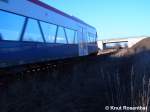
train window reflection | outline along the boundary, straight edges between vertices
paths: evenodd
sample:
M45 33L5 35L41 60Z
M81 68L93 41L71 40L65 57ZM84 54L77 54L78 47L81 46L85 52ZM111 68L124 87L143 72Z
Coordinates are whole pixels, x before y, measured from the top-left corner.
M50 24L42 22L41 23L41 24L44 35L46 42L50 43L54 43L55 36L57 27L58 26Z
M91 42L92 43L96 41L96 35L92 33L88 33L88 42Z
M39 42L43 42L43 39L38 25L37 20L29 19L28 23L27 24L27 25L23 39L23 41L30 41Z
M74 30L66 29L66 32L69 44L73 44L74 42L74 33L75 31Z
M19 40L19 39L22 29L25 18L25 17L20 16L10 13L2 11L0 11L0 36L2 40L15 40L13 41Z
M58 29L57 36L56 43L67 43L64 30L62 27L59 27Z

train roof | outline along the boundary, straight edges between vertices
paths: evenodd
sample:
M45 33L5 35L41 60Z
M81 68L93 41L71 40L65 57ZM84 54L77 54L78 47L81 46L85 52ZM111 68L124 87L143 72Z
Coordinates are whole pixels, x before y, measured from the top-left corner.
M41 1L37 0L27 0L35 4L45 8L49 10L53 11L63 16L71 19L75 21L88 26L95 29L96 28L88 24L76 17L72 16L68 14L53 7Z

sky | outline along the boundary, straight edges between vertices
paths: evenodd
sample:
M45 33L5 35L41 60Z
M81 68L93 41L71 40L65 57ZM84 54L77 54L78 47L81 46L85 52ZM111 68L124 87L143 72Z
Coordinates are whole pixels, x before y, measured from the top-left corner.
M107 39L118 38L122 38L140 36L150 36L150 0L40 0L66 13L70 15L72 15L79 18L89 24L93 26L97 29L98 35L98 40Z

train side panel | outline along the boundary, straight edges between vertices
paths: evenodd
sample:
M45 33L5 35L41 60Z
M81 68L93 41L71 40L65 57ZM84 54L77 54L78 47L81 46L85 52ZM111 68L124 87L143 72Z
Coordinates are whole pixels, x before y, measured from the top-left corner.
M19 16L22 17L22 28L20 27L22 30L14 32L10 30L6 36L10 36L11 39L12 37L11 33L12 34L16 35L20 35L20 39L14 40L10 40L8 39L4 40L3 37L4 36L3 32L4 30L6 35L6 29L1 28L6 26L5 25L1 26L0 27L0 67L4 67L14 65L32 63L37 63L35 62L54 60L67 58L71 57L82 56L90 54L97 51L97 47L96 49L97 44L95 43L96 39L96 29L85 23L62 12L57 10L58 9L49 10L48 8L44 7L36 3L41 3L39 2L35 2L39 0L4 0L0 1L0 9L1 9L0 13L2 14L2 12L7 13L11 13L19 17ZM34 23L38 25L41 35L43 39L40 42L36 41L25 41L21 39L25 34L27 30L26 28L23 30L25 24L27 24L28 26L30 20L34 21ZM56 39L52 42L50 44L45 37L44 30L43 32L43 27L39 26L43 23L44 24L50 24L56 26L56 31L54 35L52 36ZM55 40L60 36L58 35L60 28L64 31L64 33L67 43L60 43ZM72 37L67 37L68 35L66 29L70 30L75 31L74 36L76 38L76 42L74 43L68 43L68 40ZM11 18L8 23L4 20L6 19L4 17L3 20L4 21L2 24L6 23L6 25L10 23L15 23L16 21L17 20ZM15 26L11 26L12 29ZM8 15L10 14L5 14ZM19 24L15 25L16 26ZM34 28L35 30L35 25ZM35 33L34 36L36 35Z

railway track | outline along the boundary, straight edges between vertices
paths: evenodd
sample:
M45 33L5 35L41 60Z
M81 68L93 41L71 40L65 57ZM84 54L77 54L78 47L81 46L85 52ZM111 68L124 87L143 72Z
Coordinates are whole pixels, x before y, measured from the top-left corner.
M8 74L12 74L25 73L37 72L46 70L47 69L54 69L63 65L71 64L76 63L83 59L85 59L85 55L84 57L76 58L71 58L60 60L50 61L46 62L42 62L30 64L21 65L9 67L1 68L0 71L0 75Z
M54 71L59 71L59 70L64 68L65 67L72 66L88 58L85 56L82 57L70 58L68 59L52 61L39 63L29 64L17 66L2 68L4 69L0 69L0 87L4 87L8 85L17 80L26 80L30 79L34 77L34 78L38 77L39 74L44 74L42 75L46 74L47 71L49 74L53 72Z

